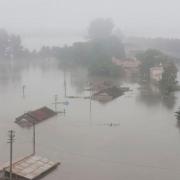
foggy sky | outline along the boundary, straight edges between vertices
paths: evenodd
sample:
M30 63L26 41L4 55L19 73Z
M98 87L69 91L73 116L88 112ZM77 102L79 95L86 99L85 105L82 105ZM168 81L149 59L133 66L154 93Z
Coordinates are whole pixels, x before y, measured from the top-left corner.
M46 32L55 31L69 32L75 32L80 33L86 30L90 21L98 17L112 17L116 25L121 28L124 33L129 35L150 36L180 37L180 22L179 24L180 13L179 9L180 5L180 0L0 0L0 28L4 28L11 32L15 31L24 32L36 31L39 32L43 31Z

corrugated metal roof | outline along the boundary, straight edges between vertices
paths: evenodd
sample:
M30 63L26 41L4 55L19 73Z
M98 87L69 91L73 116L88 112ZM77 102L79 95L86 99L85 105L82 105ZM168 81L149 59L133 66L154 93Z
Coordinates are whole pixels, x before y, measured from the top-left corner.
M13 166L12 171L14 175L31 180L32 180L38 177L47 172L53 168L57 167L60 163L51 161L46 158L40 157L41 156L37 156L31 155L33 156L29 156L21 160L14 163L13 162ZM7 172L9 172L9 167L6 167L5 170Z
M20 125L24 127L29 127L33 125L33 121L36 124L41 122L54 116L58 114L57 113L49 108L47 107L43 107L36 110L32 111L30 111L16 118L15 122Z

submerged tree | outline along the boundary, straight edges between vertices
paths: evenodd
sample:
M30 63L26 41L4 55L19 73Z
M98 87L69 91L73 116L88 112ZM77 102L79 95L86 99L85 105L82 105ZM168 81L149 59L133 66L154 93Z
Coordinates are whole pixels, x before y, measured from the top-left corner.
M159 82L160 88L163 93L167 94L175 90L176 90L177 86L177 79L176 81L177 75L177 68L174 63L171 62L167 64L164 67L164 72L163 72L161 81Z
M88 69L90 74L99 75L108 75L113 76L119 74L120 74L120 68L115 66L112 62L112 57L115 57L120 59L125 57L125 53L124 46L121 40L118 36L113 35L114 24L113 23L111 19L103 19L99 18L92 21L88 29L89 40L85 42L75 42L72 46L68 46L61 48L52 48L53 52L58 59L60 59L62 64L71 65L78 65L84 66Z
M156 84L160 87L159 88L163 94L167 94L177 89L177 80L176 82L177 74L177 68L175 64L174 63L174 58L166 55L158 50L156 50L150 49L146 51L138 54L137 57L141 62L140 71L140 75L141 79L147 81L145 82L149 82L150 78L150 69L153 67L158 67L161 65L163 69L162 77L160 81Z
M21 40L20 36L12 34L7 33L5 30L1 29L0 30L0 58L3 59L8 59L15 58L26 57L30 55L30 52L23 48L21 41Z
M155 49L148 49L148 50L141 52L136 55L137 59L139 59L141 62L140 71L140 75L142 80L149 81L150 79L150 68L157 66L161 65L160 64L164 66L165 65L169 62L172 62L173 58L168 56L164 54L160 51Z

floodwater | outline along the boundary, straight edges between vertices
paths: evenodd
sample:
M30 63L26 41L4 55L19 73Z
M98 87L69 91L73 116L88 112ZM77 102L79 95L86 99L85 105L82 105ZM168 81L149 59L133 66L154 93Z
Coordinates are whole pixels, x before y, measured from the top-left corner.
M84 90L87 86L89 80L85 71L79 69L67 70L64 77L64 72L54 63L45 62L41 67L37 65L31 65L27 67L20 68L16 65L1 66L0 75L0 163L8 161L9 157L8 130L12 129L16 131L16 138L14 144L14 159L30 154L32 151L32 129L25 129L20 127L14 123L15 118L23 113L40 107L45 105L53 109L54 95L57 94L60 101L69 101L69 106L57 105L59 110L66 109L66 114L61 114L36 126L37 140L36 148L37 154L62 163L57 169L43 178L45 180L51 179L56 180L111 180L132 180L136 179L141 180L179 180L180 174L180 125L175 118L174 113L180 107L180 93L176 93L165 99L163 97L153 93L148 93L136 83L124 82L120 82L116 79L116 83L122 84L123 86L130 87L132 91L127 92L122 96L108 103L101 103L97 101L91 101L88 99L68 99L64 98L64 80L66 80L67 86L67 94L70 96L79 96L83 97L89 95L89 92ZM25 85L24 97L22 90L23 85Z

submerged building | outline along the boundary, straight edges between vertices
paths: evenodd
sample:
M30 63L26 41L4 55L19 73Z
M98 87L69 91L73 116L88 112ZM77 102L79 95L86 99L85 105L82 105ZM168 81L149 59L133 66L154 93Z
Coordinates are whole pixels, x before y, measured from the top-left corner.
M161 64L158 66L150 68L150 76L151 80L153 80L157 82L159 82L162 78L162 77L164 70L163 66Z

